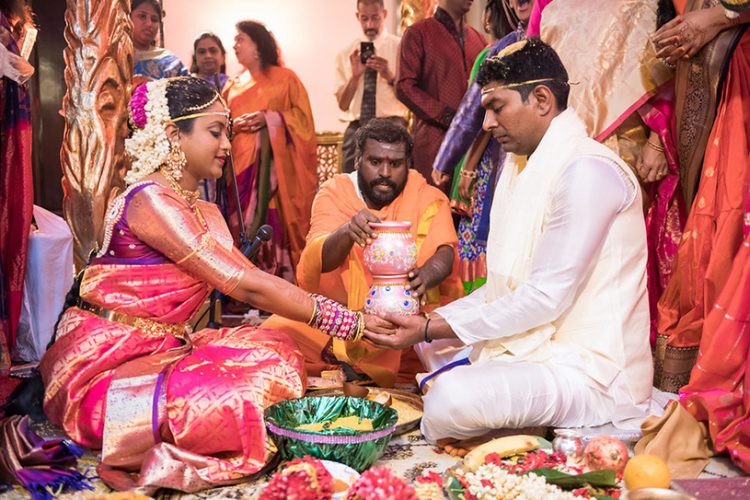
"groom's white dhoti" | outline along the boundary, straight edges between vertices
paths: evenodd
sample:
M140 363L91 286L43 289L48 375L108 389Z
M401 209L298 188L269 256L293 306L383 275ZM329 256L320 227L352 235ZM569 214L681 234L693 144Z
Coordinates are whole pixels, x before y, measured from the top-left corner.
M611 150L586 136L585 126L570 108L554 119L523 171L512 154L507 159L494 196L487 255L488 283L471 295L434 311L445 318L459 339L472 348L470 365L458 366L436 377L426 395L422 432L429 440L475 437L493 429L544 425L565 427L592 426L646 416L649 409L653 372L649 342L649 315L646 287L646 238L640 191L635 175ZM429 344L419 348L428 370L435 370Z

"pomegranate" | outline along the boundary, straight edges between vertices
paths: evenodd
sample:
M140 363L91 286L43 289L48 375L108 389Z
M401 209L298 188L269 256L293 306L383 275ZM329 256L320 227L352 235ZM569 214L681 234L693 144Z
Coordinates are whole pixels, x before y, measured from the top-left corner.
M612 436L606 435L594 436L589 442L584 449L584 461L589 470L613 469L619 477L621 476L629 457L628 450L625 444L620 440Z

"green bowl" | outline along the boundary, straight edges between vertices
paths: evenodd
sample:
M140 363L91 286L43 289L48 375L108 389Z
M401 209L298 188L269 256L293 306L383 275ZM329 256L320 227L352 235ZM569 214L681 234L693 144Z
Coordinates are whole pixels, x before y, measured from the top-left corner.
M377 461L382 454L395 430L398 414L394 409L373 401L345 396L316 396L283 401L266 408L265 415L266 425L283 459L289 460L307 455L314 457L344 463L361 473ZM316 432L295 429L300 425L327 421L352 415L372 419L373 431L357 431L345 428L341 428Z

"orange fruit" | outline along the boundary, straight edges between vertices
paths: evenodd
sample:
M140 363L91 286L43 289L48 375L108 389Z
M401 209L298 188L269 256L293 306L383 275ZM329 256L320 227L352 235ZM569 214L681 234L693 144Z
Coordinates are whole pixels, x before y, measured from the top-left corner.
M629 460L625 467L623 477L626 485L629 490L641 488L669 488L671 480L671 476L668 468L665 462L659 457L652 455L637 455Z

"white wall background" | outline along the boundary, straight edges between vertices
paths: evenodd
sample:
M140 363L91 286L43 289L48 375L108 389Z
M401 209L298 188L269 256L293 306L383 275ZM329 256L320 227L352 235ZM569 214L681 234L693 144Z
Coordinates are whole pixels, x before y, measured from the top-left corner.
M272 31L281 49L284 64L296 72L304 84L310 96L317 131L343 131L346 124L339 120L340 113L334 95L335 56L342 48L361 33L361 28L355 17L357 0L163 0L166 15L164 19L165 47L177 54L186 66L190 65L193 43L197 35L205 31L212 31L220 37L227 51L227 71L231 77L241 70L232 49L236 23L241 20L250 19L262 22ZM400 0L385 0L388 13L386 28L392 33L397 33ZM475 0L468 20L477 26L485 1Z

